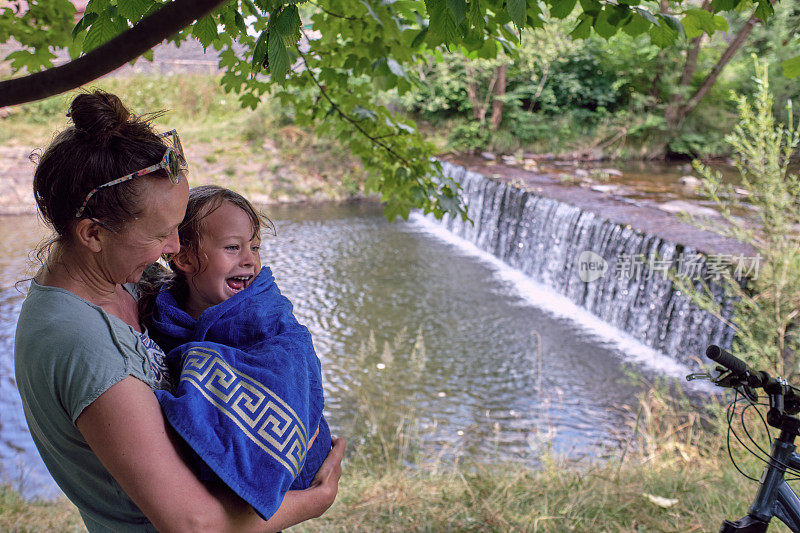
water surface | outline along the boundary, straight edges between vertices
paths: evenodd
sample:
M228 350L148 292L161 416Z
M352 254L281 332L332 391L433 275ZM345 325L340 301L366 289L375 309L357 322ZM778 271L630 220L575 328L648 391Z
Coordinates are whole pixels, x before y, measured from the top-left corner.
M298 318L310 328L322 363L327 399L326 413L334 432L347 436L356 449L388 424L400 424L427 456L447 458L464 455L483 460L503 459L534 464L543 445L576 457L609 453L626 439L637 387L626 375L625 362L630 360L631 341L611 328L598 328L555 297L538 303L519 288L525 283L457 242L448 242L428 223L415 219L388 224L377 205L297 206L269 210L278 236L265 238L262 248L263 263L271 267L281 290L293 301ZM27 254L43 234L34 217L0 217L0 449L0 464L6 478L29 494L56 494L28 434L13 378L13 333L23 296L15 290L14 283L25 276ZM626 365L649 375L660 373L651 364Z

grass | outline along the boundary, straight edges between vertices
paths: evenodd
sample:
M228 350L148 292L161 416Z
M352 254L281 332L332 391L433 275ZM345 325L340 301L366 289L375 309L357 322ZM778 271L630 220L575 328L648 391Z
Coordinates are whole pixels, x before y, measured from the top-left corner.
M309 200L340 200L362 195L365 176L359 162L334 140L323 139L293 126L288 111L277 102L266 96L257 110L242 109L235 96L224 93L217 77L208 75L183 75L179 76L133 76L122 78L109 77L92 83L88 88L101 88L118 95L134 113L165 111L154 122L160 131L177 128L190 163L190 179L192 185L215 183L235 189L260 204ZM36 148L46 147L56 131L64 129L69 124L65 113L77 90L66 94L15 107L9 116L0 119L0 144Z
M8 485L0 485L0 531L13 532L70 531L86 531L77 509L65 498L61 498L55 501L28 501L22 498L17 491Z
M387 378L366 380L365 389L351 388L359 409L352 426L341 431L351 437L336 502L322 517L296 526L292 531L378 531L395 532L420 531L641 532L686 532L716 531L723 518L737 519L745 514L758 485L745 479L730 463L725 446L726 426L723 406L710 399L701 410L675 388L656 383L639 394L637 413L631 413L629 425L630 446L605 459L574 461L545 452L537 468L526 463L447 460L425 454L412 443L419 438L418 427L407 415L415 409L413 403L398 411L395 401L387 402L385 393L395 384L391 371L401 358L410 361L406 374L425 372L425 348L419 335L409 356L397 358L397 346L407 344L405 338L384 347L380 356ZM80 530L77 510L65 500L25 502L11 486L0 486L0 531ZM736 445L732 448L739 467L756 478L763 464ZM751 434L764 445L765 433L752 409L744 412ZM373 338L369 338L356 355L356 360L378 353ZM775 520L769 531L789 531Z

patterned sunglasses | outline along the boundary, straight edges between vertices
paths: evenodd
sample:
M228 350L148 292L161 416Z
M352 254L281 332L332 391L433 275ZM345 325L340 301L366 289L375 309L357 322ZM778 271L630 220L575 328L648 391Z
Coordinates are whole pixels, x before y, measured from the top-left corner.
M90 191L85 198L82 204L77 210L75 214L75 218L80 218L84 211L88 202L95 193L102 188L116 185L143 175L149 174L158 170L163 169L167 172L169 178L172 183L177 185L180 181L180 172L188 168L184 153L176 130L175 129L159 135L159 137L170 137L173 145L168 147L161 161L158 163L98 186Z

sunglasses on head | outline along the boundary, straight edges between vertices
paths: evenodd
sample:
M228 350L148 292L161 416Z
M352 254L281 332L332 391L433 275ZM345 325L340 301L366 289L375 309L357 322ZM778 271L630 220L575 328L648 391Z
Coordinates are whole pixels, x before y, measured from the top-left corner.
M162 169L166 171L168 177L172 183L177 185L180 181L180 172L188 168L184 153L176 129L159 135L159 137L170 137L173 146L168 146L162 160L158 163L122 177L103 184L93 189L88 193L80 207L76 210L75 217L80 218L92 196L99 190L103 188L113 186L135 178L155 172Z

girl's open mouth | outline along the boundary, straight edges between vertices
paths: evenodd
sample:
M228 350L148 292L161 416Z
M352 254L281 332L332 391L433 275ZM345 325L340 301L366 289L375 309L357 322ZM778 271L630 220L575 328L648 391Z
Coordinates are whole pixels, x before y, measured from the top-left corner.
M247 276L237 276L231 277L226 279L226 283L229 288L235 292L240 291L248 286L253 277L251 274Z

